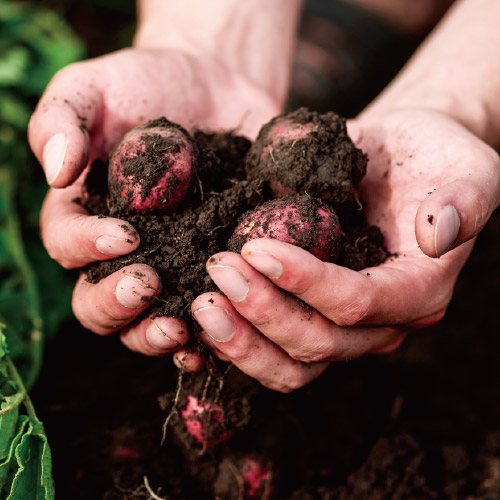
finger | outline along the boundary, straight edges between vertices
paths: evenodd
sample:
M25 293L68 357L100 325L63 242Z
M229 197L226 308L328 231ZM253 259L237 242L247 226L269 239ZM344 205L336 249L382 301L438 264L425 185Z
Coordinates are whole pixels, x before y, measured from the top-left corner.
M83 326L96 333L106 335L121 329L136 318L151 302L161 290L161 282L155 271L149 266L142 264L135 264L124 268L108 276L96 284L91 284L86 281L86 275L82 274L77 282L73 295L73 310L76 317Z
M425 254L432 257L439 257L448 251L478 235L499 203L500 189L500 182L498 158L495 158L495 168L491 173L474 168L474 177L469 176L465 179L457 179L440 187L429 195L420 205L415 220L415 233L420 247Z
M74 185L62 190L51 189L47 195L41 211L41 233L44 244L50 256L66 268L75 268L85 266L91 262L105 260L120 256L129 253L137 248L140 243L140 237L133 227L127 222L112 217L89 216L87 212L75 199L81 196L81 187Z
M251 324L239 315L227 298L215 293L207 293L196 298L192 305L192 309L194 317L220 351L236 365L243 372L259 381L264 386L280 392L290 392L307 384L321 374L327 367L329 363L302 363L289 357L286 352L261 335Z
M89 132L98 121L101 113L102 103L101 95L97 86L91 82L91 72L87 70L88 63L78 63L69 66L57 73L48 86L31 118L28 129L28 136L31 147L35 155L43 167L49 185L59 188L67 186L76 180L86 165L89 158L90 148Z
M284 292L255 270L239 255L227 251L211 257L206 268L212 279L231 301L234 308L267 338L287 352L290 357L296 360L308 363L314 362L356 358L366 353L382 349L394 343L399 337L399 331L393 328L342 327L337 325L316 310L297 300L295 296Z
M416 257L401 257L392 259L378 266L358 272L333 264L323 262L304 250L292 245L269 239L256 239L245 244L242 250L242 257L254 268L269 278L279 287L290 292L320 312L338 325L408 325L418 321L420 326L438 321L443 315L452 293L453 281L447 276L455 276L465 261L470 248L448 259L432 260L423 255Z
M124 329L120 334L121 341L130 350L150 356L157 356L176 351L187 343L189 337L186 322L180 319L171 317L158 317L154 318L146 318Z

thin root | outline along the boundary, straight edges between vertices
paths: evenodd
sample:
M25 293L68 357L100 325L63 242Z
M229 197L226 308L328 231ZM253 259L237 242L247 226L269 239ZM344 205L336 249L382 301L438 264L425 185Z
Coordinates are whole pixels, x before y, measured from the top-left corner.
M169 500L166 498L160 497L156 494L154 493L149 484L149 482L147 476L145 476L143 477L144 485L151 498L155 500Z
M166 438L166 434L170 420L174 415L178 415L178 407L177 407L180 397L182 387L182 383L184 371L181 369L179 369L178 381L177 382L176 393L172 405L171 409L162 427L162 437L160 443L161 447L164 443Z

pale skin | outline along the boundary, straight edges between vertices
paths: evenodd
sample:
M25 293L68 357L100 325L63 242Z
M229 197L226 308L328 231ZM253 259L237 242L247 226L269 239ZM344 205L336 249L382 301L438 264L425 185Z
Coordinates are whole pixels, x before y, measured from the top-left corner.
M368 173L361 186L361 198L366 201L368 221L381 227L389 250L400 255L375 268L355 272L320 260L303 250L274 240L255 240L246 244L240 254L223 252L207 263L207 271L224 294L201 295L193 302L192 312L205 331L200 337L218 357L231 362L269 388L288 393L314 379L333 361L392 351L399 346L408 330L436 323L445 314L458 273L468 257L476 237L500 201L500 163L495 149L500 143L500 59L497 54L500 38L496 28L500 5L492 0L459 0L396 80L358 117L347 124L352 138L369 155ZM263 1L256 29L244 2L221 0L210 4L210 13L195 9L189 2L151 0L140 3L140 25L135 48L69 67L57 75L42 98L29 127L30 142L52 184L41 215L42 235L49 254L69 269L129 252L140 243L132 228L123 229L123 221L93 218L71 201L80 193L79 176L89 159L105 155L127 129L161 114L186 126L195 124L217 129L240 127L240 132L253 139L261 124L281 111L286 97L289 69L300 3L287 0ZM123 342L131 349L151 355L173 352L177 363L189 370L200 369L203 361L182 348L189 338L184 323L174 318L133 321L149 305L141 297L155 297L161 286L153 269L132 265L91 286L82 277L76 285L73 302L75 314L83 325L101 335L119 331ZM263 54L257 50L266 34L276 42L264 45L276 48ZM160 9L169 10L163 19L175 19L184 29L165 21L159 31ZM311 306L308 312L298 305L297 297ZM149 99L141 101L145 88ZM211 13L217 21L207 23ZM83 115L86 131L80 127ZM190 12L200 13L192 20Z

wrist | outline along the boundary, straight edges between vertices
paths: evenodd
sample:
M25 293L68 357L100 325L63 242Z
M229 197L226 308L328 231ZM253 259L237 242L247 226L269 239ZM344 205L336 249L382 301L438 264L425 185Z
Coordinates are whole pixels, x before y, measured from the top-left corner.
M486 99L467 88L467 83L460 79L454 80L452 73L454 67L450 66L450 71L443 67L421 74L405 75L400 79L395 81L370 104L360 115L364 117L376 116L388 111L406 109L421 109L439 112L455 120L485 142L494 147L498 145L500 128L500 121Z
M216 61L219 68L225 68L227 72L241 78L283 104L288 93L289 79L299 17L302 0L254 0L245 3L240 0L215 0L208 2L197 0L139 0L138 5L138 27L133 46L140 48L178 50L201 60Z
M430 36L425 41L396 78L366 110L367 115L380 112L388 109L415 108L434 110L445 114L457 121L492 147L500 147L500 107L498 101L500 89L500 65L497 48L500 41L500 34L497 28L497 20L500 13L500 3L487 0L457 0Z

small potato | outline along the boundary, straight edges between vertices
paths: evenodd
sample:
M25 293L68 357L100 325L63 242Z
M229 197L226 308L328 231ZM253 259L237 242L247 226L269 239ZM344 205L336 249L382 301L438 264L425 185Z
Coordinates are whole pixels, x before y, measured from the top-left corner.
M363 152L354 145L347 133L346 120L332 112L322 114L301 108L293 112L276 117L263 126L246 159L246 171L249 179L261 179L268 182L275 197L305 193L319 198L335 207L357 204L359 183L366 172L367 159Z
M198 397L188 394L186 406L181 412L181 416L184 422L186 432L192 436L196 441L205 446L212 447L229 439L234 433L234 429L225 427L224 415L222 408L207 401L201 401Z
M161 118L142 125L128 132L112 153L109 164L108 181L110 196L110 203L114 211L128 211L143 213L155 210L170 210L178 206L188 191L193 175L193 167L196 156L196 148L188 133L178 125Z
M306 195L297 195L268 201L257 208L244 214L241 219L228 244L228 250L239 252L246 242L258 238L268 238L275 239L304 248L323 261L334 262L339 251L340 233L340 226L338 218L333 209L319 200Z

